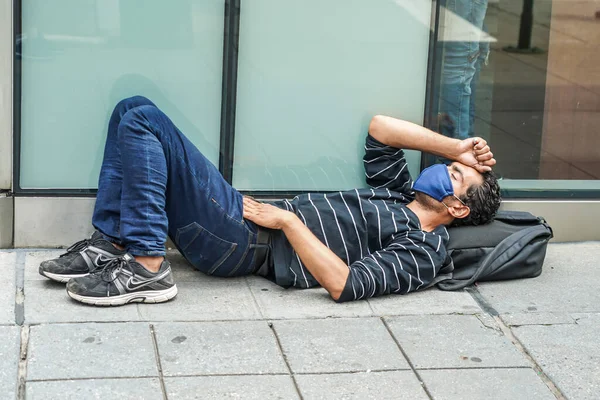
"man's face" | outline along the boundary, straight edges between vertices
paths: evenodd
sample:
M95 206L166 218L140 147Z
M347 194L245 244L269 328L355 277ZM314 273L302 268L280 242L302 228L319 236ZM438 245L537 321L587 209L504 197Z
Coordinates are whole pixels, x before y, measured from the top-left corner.
M473 168L458 162L454 162L448 166L447 165L455 196L461 197L466 194L467 190L473 185L477 186L483 184L483 177L478 171Z

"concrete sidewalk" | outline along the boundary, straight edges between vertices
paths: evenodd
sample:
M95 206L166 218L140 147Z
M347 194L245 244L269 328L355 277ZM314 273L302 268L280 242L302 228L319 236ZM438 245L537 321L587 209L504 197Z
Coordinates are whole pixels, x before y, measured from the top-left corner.
M329 299L323 290L283 290L262 278L218 279L207 277L193 270L178 254L171 254L180 295L172 302L158 305L130 305L117 308L95 308L76 303L67 297L63 286L44 279L36 271L41 260L59 255L60 251L13 250L0 252L0 266L5 273L1 278L6 289L0 292L0 391L2 399L166 399L347 399L556 399L597 399L600 391L600 294L597 283L600 279L600 243L551 244L542 277L529 280L481 284L469 291L448 293L434 289L405 296L394 296L338 305Z

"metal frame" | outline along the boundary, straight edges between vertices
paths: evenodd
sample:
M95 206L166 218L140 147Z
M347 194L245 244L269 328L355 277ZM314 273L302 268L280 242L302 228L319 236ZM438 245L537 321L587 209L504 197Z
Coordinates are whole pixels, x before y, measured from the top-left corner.
M225 0L224 23L223 62L221 120L219 170L230 184L233 178L237 84L241 0ZM52 197L95 197L97 189L25 189L20 186L21 138L21 61L16 59L16 52L13 50L13 128L14 132L13 149L13 191L17 197L37 196ZM432 0L431 28L427 71L426 96L424 111L424 125L437 131L437 96L441 71L441 47L438 43L439 25L444 0ZM584 190L580 191L564 190L545 191L533 190L502 190L505 198L546 200L553 199L600 199L600 190ZM13 0L13 39L22 33L22 0ZM244 191L246 193L265 198L274 197L291 197L307 191ZM425 166L428 159L425 155L420 162Z
M222 97L220 146L219 169L226 181L231 184L233 178L234 146L236 116L237 84L239 40L240 12L241 0L225 0L224 27L223 58Z

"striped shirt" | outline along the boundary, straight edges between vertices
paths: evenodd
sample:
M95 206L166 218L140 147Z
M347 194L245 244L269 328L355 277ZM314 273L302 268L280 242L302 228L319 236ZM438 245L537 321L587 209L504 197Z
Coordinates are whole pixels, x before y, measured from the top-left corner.
M402 294L426 288L434 284L446 257L446 246L449 236L443 224L431 232L422 231L418 217L406 205L415 198L403 150L387 146L368 135L366 140L365 153L363 160L368 188L332 193L312 193L300 195L291 200L284 200L273 203L279 207L294 212L315 236L347 264L350 270L349 276L339 302L369 298L391 293ZM295 252L282 231L274 231L272 241L275 283L285 287L311 288L319 285Z

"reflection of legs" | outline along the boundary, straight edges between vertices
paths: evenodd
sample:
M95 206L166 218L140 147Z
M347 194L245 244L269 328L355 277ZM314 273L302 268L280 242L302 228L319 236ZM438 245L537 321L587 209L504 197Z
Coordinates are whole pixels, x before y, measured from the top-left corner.
M449 120L445 125L442 131L445 135L463 139L468 137L470 130L472 82L476 72L477 61L480 54L479 43L479 33L482 28L487 6L487 0L447 0L446 9L471 24L469 32L473 31L474 33L466 33L458 26L450 26L446 28L445 38L440 105L440 113L447 116Z
M480 76L483 65L487 65L487 61L489 56L490 49L489 42L480 42L479 45L480 50L475 66L475 74L471 82L470 88L471 92L469 110L469 137L477 136L474 131L476 108L476 90L479 84ZM483 29L486 33L487 31L485 24L484 23Z

